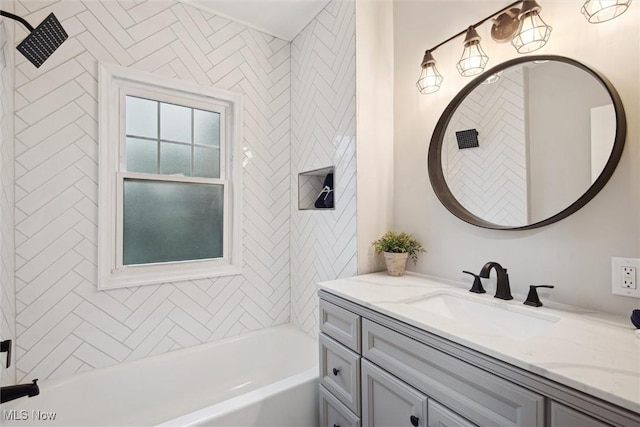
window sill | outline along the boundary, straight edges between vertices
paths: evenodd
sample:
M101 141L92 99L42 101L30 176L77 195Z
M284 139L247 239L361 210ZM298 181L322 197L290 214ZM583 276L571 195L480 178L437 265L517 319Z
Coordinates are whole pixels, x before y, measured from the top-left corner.
M106 290L131 287L136 286L150 285L208 278L238 275L242 275L242 267L233 265L226 265L228 266L212 267L199 269L189 268L182 271L179 266L172 266L172 268L155 269L146 273L124 271L113 271L106 277L102 277L98 282L97 290Z

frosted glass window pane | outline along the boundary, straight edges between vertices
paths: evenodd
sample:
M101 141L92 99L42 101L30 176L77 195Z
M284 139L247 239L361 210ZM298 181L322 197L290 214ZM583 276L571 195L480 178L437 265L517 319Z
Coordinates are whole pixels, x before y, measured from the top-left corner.
M214 147L210 148L200 147L194 147L194 176L209 178L220 178L220 153L219 149Z
M160 103L160 129L161 139L166 140L190 143L192 142L191 121L191 108L165 103Z
M160 174L181 174L185 176L191 176L191 145L186 145L162 142L160 150Z
M126 96L126 134L132 136L137 136L153 138L157 138L158 134L158 115L157 113L158 103L155 101L130 96Z
M223 186L217 185L135 180L124 181L124 221L123 264L128 265L219 258L223 257Z
M130 172L153 173L157 173L157 166L158 162L157 155L157 142L130 137L126 139L126 170Z
M194 143L202 145L212 145L218 147L220 146L220 114L196 109L194 112Z

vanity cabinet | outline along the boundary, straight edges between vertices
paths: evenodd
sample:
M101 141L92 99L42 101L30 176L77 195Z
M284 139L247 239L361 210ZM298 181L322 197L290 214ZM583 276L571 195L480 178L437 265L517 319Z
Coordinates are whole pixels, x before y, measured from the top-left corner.
M588 416L575 410L555 402L551 402L550 407L550 419L551 427L573 427L577 426L584 427L606 427L610 425Z
M377 427L396 426L425 426L427 418L427 396L366 360L362 361L362 419L365 426Z
M343 427L347 426L384 427L418 426L425 427L520 426L543 427L571 427L640 426L640 417L573 389L566 387L410 325L320 290L320 389L321 427Z

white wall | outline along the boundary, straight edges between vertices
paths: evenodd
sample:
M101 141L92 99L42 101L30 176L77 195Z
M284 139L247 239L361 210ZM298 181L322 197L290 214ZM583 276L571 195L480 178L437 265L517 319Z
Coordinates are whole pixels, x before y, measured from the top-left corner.
M378 0L376 1L360 1L356 3L356 67L358 71L356 75L357 97L357 169L358 173L357 200L358 274L363 274L384 269L384 262L381 255L375 253L372 243L393 227L393 39L393 1Z
M14 269L14 180L14 128L13 124L14 104L13 92L14 82L14 53L13 22L6 18L0 18L0 25L0 311L0 340L12 339L15 346L16 341L15 318L16 311ZM15 351L12 355L11 366L6 370L6 352L0 356L0 381L2 385L16 383ZM2 1L1 6L3 10L11 12L13 8L13 3Z
M290 141L290 43L175 1L67 1L17 1L15 13L36 24L53 11L70 36L39 70L16 54L16 217L17 359L18 379L58 377L194 345L289 321L290 313L289 265ZM100 292L96 290L97 178L97 60L244 94L243 163L243 275L154 285ZM22 40L26 31L18 29L15 37Z
M421 257L415 270L451 279L469 281L460 273L463 269L478 271L486 261L496 261L508 268L514 293L525 293L531 283L556 284L555 290L544 293L542 299L549 299L627 315L639 304L637 300L611 295L610 260L612 256L640 257L640 144L638 82L639 70L640 4L634 1L626 14L611 22L595 25L589 24L579 12L580 2L543 2L542 16L553 28L549 44L536 53L568 56L590 65L608 77L622 97L628 120L627 143L619 165L608 184L589 204L567 219L543 228L527 231L499 231L482 229L465 223L453 216L439 203L429 183L426 166L428 143L440 114L455 95L469 80L459 76L454 66L462 53L462 39L457 39L433 52L445 80L441 90L431 95L420 95L415 88L420 63L424 50L432 47L481 18L503 7L505 3L492 1L408 1L398 0L394 9L395 45L395 153L395 223L398 228L412 233L422 241L429 252ZM489 37L490 24L485 24L477 30L483 38L483 46L490 58L489 67L517 56L511 45L493 43Z
M355 15L354 2L336 0L329 3L291 43L291 178L287 182L291 187L291 286L292 322L309 334L317 334L318 318L317 282L355 275L357 270L356 209L356 156ZM298 173L334 165L335 210L298 210Z

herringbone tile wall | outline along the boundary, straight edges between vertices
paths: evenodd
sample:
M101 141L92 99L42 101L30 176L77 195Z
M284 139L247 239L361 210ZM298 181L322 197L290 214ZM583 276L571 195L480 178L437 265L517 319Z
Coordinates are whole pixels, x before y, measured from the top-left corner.
M14 239L13 235L14 221L14 179L13 118L14 114L13 91L14 84L13 25L3 18L0 22L0 46L1 50L0 61L0 311L0 340L12 339L15 344L15 292L14 269ZM15 383L15 362L6 370L4 361L0 361L1 369L1 376L0 381L3 385ZM3 1L2 8L6 6Z
M290 43L178 2L161 0L49 1L16 1L16 13L35 24L54 11L70 37L39 70L18 55L16 59L16 181L15 194L17 333L18 379L59 377L198 344L290 321L289 255L290 179ZM96 291L97 185L97 115L98 108L97 61L103 61L244 94L243 189L243 275L107 291ZM24 38L25 30L17 29L16 39ZM354 138L348 125L345 138Z
M292 126L291 159L292 163L291 267L291 287L292 321L309 334L318 333L316 282L355 275L357 271L356 207L356 192L355 21L355 6L353 1L333 1L293 40L291 51L291 114ZM335 191L335 211L298 211L297 173L335 165L334 185Z
M522 225L528 222L527 158L525 124L525 110L522 72L504 73L498 82L480 86L470 94L456 111L450 122L444 143L445 147L443 161L446 165L447 182L456 199L472 213L494 223L504 225ZM455 131L477 128L479 147L459 150L457 145Z

